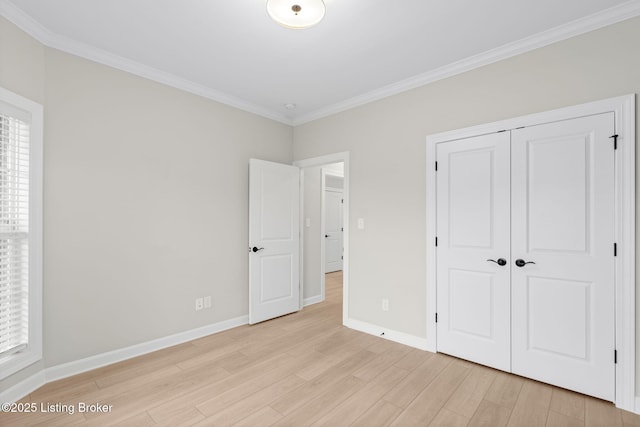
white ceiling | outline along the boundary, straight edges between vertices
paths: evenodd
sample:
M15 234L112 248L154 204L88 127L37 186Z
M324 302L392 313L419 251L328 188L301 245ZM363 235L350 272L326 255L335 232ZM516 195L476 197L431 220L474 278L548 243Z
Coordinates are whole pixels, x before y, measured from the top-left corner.
M0 0L0 13L45 44L159 81L286 123L295 125L361 104L593 29L640 14L640 0L326 0L326 18L313 29L291 30L278 26L268 17L264 0ZM284 107L287 103L297 104L293 111Z

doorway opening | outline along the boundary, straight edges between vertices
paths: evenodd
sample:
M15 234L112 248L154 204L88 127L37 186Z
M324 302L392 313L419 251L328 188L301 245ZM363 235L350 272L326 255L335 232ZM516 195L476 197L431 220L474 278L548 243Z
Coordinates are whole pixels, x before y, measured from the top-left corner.
M338 298L342 303L342 324L348 318L349 224L349 181L348 154L346 152L298 161L293 164L301 169L301 198L300 263L302 306L307 306L329 300L334 301Z

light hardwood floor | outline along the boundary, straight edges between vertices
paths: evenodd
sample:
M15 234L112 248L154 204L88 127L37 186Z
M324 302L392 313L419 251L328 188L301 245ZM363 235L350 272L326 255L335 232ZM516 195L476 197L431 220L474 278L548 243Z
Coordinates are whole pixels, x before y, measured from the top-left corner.
M253 326L244 326L49 384L27 396L22 402L76 405L80 402L112 405L111 413L67 413L0 414L0 426L38 425L49 426L89 425L94 426L116 425L129 426L163 425L170 426L307 426L468 426L640 426L640 416L616 409L612 404L441 354L431 354L342 327L342 273L327 275L326 301L306 308L301 312Z

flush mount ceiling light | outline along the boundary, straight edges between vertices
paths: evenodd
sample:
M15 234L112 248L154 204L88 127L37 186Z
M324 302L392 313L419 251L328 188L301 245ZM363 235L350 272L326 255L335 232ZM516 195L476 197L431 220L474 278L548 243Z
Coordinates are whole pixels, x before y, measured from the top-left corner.
M271 18L279 24L287 28L296 29L303 29L312 27L321 21L325 14L325 6L323 0L267 0L267 10Z

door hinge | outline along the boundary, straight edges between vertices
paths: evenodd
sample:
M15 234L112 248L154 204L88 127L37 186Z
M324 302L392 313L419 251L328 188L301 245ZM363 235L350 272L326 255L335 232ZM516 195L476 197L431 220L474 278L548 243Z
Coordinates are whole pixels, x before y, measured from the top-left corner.
M438 244L438 239L439 238L435 237L435 245L437 248Z
M341 203L344 203L344 199L341 199Z
M341 231L344 231L344 228L341 228Z
M617 350L614 350L614 364L617 364Z
M618 256L617 255L617 243L614 243L614 257Z
M619 136L620 135L615 134L609 137L614 140L614 150L617 150L617 140Z
M435 313L435 323L438 323L438 313Z
M436 160L435 165L435 171L438 171L438 163Z
M342 261L344 258L342 255L341 257Z

